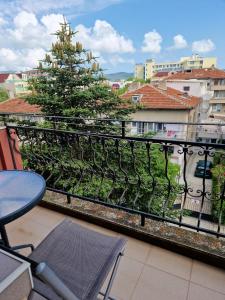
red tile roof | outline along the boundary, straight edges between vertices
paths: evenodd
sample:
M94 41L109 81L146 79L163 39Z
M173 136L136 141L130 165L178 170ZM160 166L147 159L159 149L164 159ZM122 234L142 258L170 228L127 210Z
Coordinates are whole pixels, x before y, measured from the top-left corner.
M7 79L10 74L2 73L4 74L0 74L0 83L4 83L6 79Z
M30 104L24 100L22 99L17 98L13 99L10 99L1 103L0 104L0 113L25 113L29 114L37 113L41 113L41 110L39 106Z
M184 79L188 80L189 79L225 79L225 71L218 69L212 68L214 69L194 69L190 71L183 71L168 75L167 79L170 80L177 79L179 80Z
M153 77L164 77L168 76L170 72L162 71L161 72L157 72Z
M200 98L192 96L189 96L180 91L167 87L167 89L163 89L150 85L146 85L138 89L126 93L121 97L124 99L130 99L133 97L131 96L140 95L140 99L139 104L143 106L144 109L159 109L180 110L189 110L197 106L200 102Z

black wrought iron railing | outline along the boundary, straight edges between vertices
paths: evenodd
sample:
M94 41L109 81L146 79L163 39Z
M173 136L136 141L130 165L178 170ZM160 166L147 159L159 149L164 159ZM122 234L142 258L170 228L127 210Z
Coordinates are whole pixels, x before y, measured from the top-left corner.
M77 131L81 132L86 131L104 134L112 134L121 135L121 137L138 135L142 136L150 132L156 137L160 139L195 141L197 140L201 142L224 143L225 145L225 123L219 121L213 120L210 122L201 123L197 122L192 123L188 122L166 122L142 120L120 120L100 118L98 119L89 118L87 119L75 117L54 116L50 116L38 114L7 113L0 113L0 121L4 122L5 124L10 123L24 124L32 126L36 126L37 123L43 127L52 128L58 130L62 130Z
M151 218L157 220L211 234L221 237L225 237L225 194L224 190L225 180L225 148L223 144L203 143L161 139L147 136L143 137L106 134L88 132L59 130L8 124L9 137L16 132L19 142L19 150L22 156L24 167L28 169L34 170L44 176L49 190L68 195L68 203L75 198L96 203L113 208L123 210L140 216L141 225L144 226L146 218Z

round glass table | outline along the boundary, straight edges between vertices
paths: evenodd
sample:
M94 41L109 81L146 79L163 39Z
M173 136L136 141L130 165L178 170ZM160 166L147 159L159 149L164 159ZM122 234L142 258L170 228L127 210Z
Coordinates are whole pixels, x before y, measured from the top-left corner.
M21 171L13 170L11 171L0 171L0 231L1 237L0 241L2 242L5 247L10 247L9 241L6 232L5 225L22 216L29 211L41 201L44 195L46 188L46 184L44 178L36 173L29 171ZM20 246L12 247L18 249L25 245Z

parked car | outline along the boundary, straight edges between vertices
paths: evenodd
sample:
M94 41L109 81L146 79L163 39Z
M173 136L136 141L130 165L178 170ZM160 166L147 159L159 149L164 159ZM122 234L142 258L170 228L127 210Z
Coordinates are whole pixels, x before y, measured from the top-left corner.
M194 175L197 177L199 177L203 178L204 176L204 169L206 169L205 172L205 178L209 179L212 178L212 174L211 170L212 166L212 162L211 161L207 161L205 167L205 161L203 160L199 160L197 163Z

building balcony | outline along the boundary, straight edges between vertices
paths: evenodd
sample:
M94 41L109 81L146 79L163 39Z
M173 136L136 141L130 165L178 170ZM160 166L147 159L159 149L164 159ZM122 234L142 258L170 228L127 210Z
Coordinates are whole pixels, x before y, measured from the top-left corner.
M225 90L225 85L214 85L213 83L210 87L211 90L214 91L221 91Z
M36 124L29 126L24 124L8 123L4 132L7 136L4 141L8 146L8 151L12 154L11 168L34 170L46 179L47 191L44 201L37 207L18 220L6 225L11 244L32 243L37 246L54 227L67 216L79 224L110 235L125 235L128 241L116 281L113 287L112 296L118 299L182 299L194 300L209 299L225 299L224 281L225 277L225 246L224 171L225 161L224 143L200 143L195 141L158 138L150 136L127 136L124 121L119 131L115 128L115 121L103 127L100 121L94 125L98 128L93 129L93 123L81 123L74 119L70 123L56 118L49 120L49 128L44 128ZM7 165L6 161L0 161L1 168ZM217 173L210 169L211 164L215 168Z

